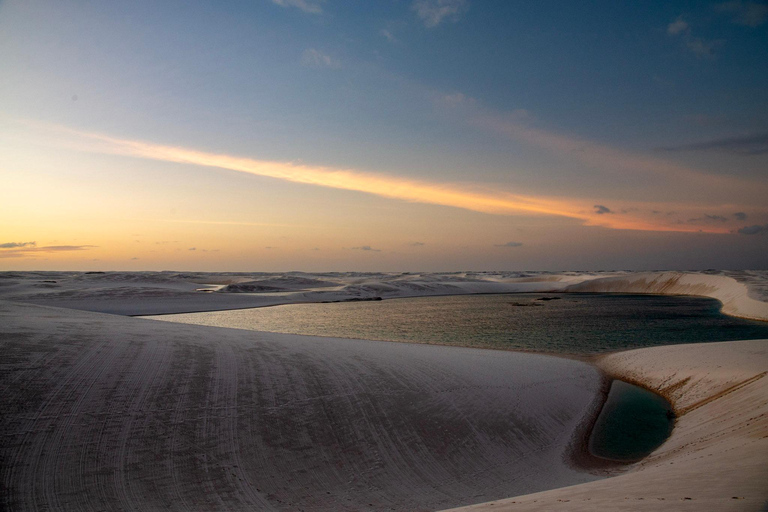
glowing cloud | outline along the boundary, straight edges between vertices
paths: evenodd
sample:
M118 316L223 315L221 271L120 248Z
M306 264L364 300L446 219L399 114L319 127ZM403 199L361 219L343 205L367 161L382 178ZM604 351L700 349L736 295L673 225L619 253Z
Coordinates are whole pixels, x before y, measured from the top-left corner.
M382 174L288 162L260 160L138 141L121 139L98 134L80 132L60 127L46 126L59 132L77 136L75 147L85 151L218 168L297 183L368 193L382 197L418 203L448 206L489 214L532 214L557 216L579 220L586 224L616 229L663 231L705 231L715 233L728 233L728 227L691 226L667 220L665 224L659 220L638 215L601 215L593 209L594 201L513 194L465 184L435 183ZM650 212L651 205L654 209L670 209L670 205L653 205L639 204Z
M0 253L0 258L16 258L33 257L38 253L54 253L78 251L83 251L98 247L94 245L67 245L45 246L40 247L36 246L36 242L27 242L23 243L8 243L0 244L0 248L3 249Z

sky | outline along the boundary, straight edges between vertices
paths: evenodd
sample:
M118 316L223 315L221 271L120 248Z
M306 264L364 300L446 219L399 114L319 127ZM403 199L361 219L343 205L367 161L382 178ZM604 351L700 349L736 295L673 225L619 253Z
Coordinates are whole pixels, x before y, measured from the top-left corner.
M399 271L534 270L768 269L768 2L734 1L617 2L613 1L400 0L382 1L327 0L137 1L5 0L0 2L0 270Z

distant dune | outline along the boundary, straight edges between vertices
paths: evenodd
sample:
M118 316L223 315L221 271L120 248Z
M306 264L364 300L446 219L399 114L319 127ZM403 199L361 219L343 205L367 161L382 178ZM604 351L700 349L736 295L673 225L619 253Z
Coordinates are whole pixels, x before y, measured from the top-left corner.
M549 292L608 292L704 295L723 301L725 313L756 319L768 319L765 303L768 299L768 271L711 272L707 273L665 272L467 272L445 273L334 273L311 274L298 272L278 274L247 273L113 272L100 273L60 272L0 272L0 299L131 316L246 308L291 303L332 301L379 297L387 298L484 293Z

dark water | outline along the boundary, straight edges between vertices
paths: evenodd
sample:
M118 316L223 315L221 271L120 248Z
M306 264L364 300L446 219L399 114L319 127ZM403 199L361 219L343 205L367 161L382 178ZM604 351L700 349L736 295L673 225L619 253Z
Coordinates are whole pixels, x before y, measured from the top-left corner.
M671 406L665 399L654 393L619 380L613 380L607 400L593 429L589 443L589 450L593 455L607 459L625 462L638 460L649 454L666 440L672 432L674 420L671 416Z
M589 353L668 344L768 338L768 323L740 319L720 314L720 302L713 299L694 297L604 294L501 294L393 299L384 301L289 305L243 310L171 315L154 318L180 322L277 332L352 338L446 344L507 349L522 349L563 353Z

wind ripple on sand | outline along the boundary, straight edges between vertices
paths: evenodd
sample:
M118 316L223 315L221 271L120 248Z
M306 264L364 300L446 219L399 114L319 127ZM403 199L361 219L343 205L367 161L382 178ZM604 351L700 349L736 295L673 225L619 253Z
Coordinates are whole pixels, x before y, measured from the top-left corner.
M282 335L173 324L92 313L0 302L0 352L0 458L0 508L19 510L432 510L593 480L597 477L572 469L565 461L571 442L599 402L602 377L593 367L580 362L543 356L456 348Z

